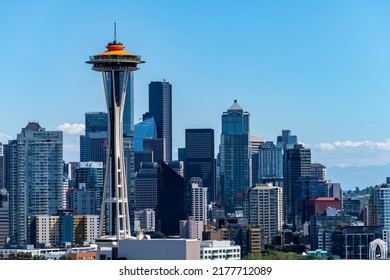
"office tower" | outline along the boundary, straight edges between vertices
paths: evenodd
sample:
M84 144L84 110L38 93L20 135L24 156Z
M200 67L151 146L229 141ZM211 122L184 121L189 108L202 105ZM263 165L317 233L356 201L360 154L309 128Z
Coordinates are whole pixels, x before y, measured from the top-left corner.
M155 118L151 117L139 123L134 126L134 149L136 152L139 151L143 151L143 139L148 138L157 138L157 131L154 119Z
M312 163L311 166L311 172L310 170L311 175L316 177L320 180L326 180L326 167L323 165L319 163Z
M125 148L129 149L130 153L134 151L133 142L132 127L124 127L123 113L127 94L132 94L133 82L131 72L137 70L138 64L143 63L139 56L124 51L125 45L116 41L116 30L114 41L106 46L108 50L92 57L86 62L93 65L92 70L102 72L107 106L108 118L108 128L107 159L105 179L103 194L103 203L101 211L100 236L102 237L97 241L101 245L112 247L114 258L117 254L117 241L131 237L127 182L126 184L127 177L125 171ZM130 119L133 119L134 112L130 110ZM129 142L124 136L131 138ZM98 256L100 253L100 246L98 249ZM105 224L105 229L103 232L103 224ZM133 163L134 165L134 158L132 158ZM127 167L132 164L128 163ZM126 143L127 140L130 144Z
M348 215L355 217L356 219L359 218L360 215L362 211L362 204L359 198L343 198L342 203L343 211Z
M248 223L254 227L261 227L264 235L264 240L265 244L272 244L282 229L283 223L283 199L282 188L273 186L269 184L270 185L258 185L251 187L246 195L247 199L246 206L245 215L248 220Z
M9 188L10 214L10 231L11 243L19 245L26 245L27 239L27 217L31 215L54 215L63 205L62 197L63 189L63 135L61 131L47 131L35 122L30 122L17 136L17 140L10 140L6 148L7 180L6 184Z
M250 147L251 159L250 157L251 163L251 170L250 168L251 176L250 174L251 182L251 186L253 186L259 182L258 173L260 172L258 171L259 165L259 148L262 143L264 143L264 138L258 137L251 137L250 140Z
M158 200L156 215L156 227L166 235L180 235L179 225L179 221L187 219L191 212L191 190L189 184L185 184L185 179L171 168L168 164L161 162L158 169L158 192L157 196Z
M95 207L96 207L93 212L77 212L78 215L84 214L95 215L99 215L101 209L103 190L103 162L80 162L80 166L76 170L76 185L78 189L88 192L95 193L88 195L96 198L94 203Z
M227 213L234 213L236 209L240 209L242 206L242 195L244 190L248 188L250 184L249 147L249 113L244 111L235 99L234 102L228 110L222 114L222 129L220 145L220 177L222 205L225 209Z
M301 196L302 200L304 200L321 197L328 197L327 186L326 182L322 180L319 180L317 176L303 176L298 179L298 180L301 184Z
M88 112L86 113L85 114L85 133L88 134L92 132L97 132L108 131L108 116L106 112Z
M174 171L179 175L184 178L184 163L180 161L166 161L165 164L166 164Z
M91 132L86 135L80 135L80 161L83 162L93 161L96 162L105 162L107 155L107 131L102 131L100 132Z
M171 162L172 158L172 85L164 80L162 81L154 81L149 84L149 117L153 117L156 123L157 133L157 138L164 138L166 145L166 160Z
M144 151L135 151L135 170L136 174L140 169L141 167L141 163L146 162L153 162L153 152L151 151L148 152Z
M207 196L207 201L212 203L216 199L215 176L215 167L214 144L214 129L185 129L185 151L186 155L185 159L184 174L187 181L193 177L197 177L201 178L204 187L206 187L208 191Z
M4 188L0 188L0 248L3 248L5 244L6 239L9 235L9 195L6 189Z
M178 148L178 159L179 161L183 161L184 165L186 165L186 161L185 163L186 157L186 149L184 148Z
M258 178L259 182L263 183L267 180L273 178L277 178L281 179L283 176L283 162L282 149L278 147L271 141L264 142L266 143L261 143L258 149Z
M289 130L282 130L282 135L277 137L277 147L282 149L284 154L286 150L294 148L294 144L298 144L297 137L296 135L291 135L291 131Z
M136 173L135 188L135 211L141 211L145 209L150 209L155 210L157 206L158 181L158 174L157 176L158 168L158 164L150 162L142 162L141 165L141 169Z
M93 161L96 162L101 162L105 163L106 159L107 150L108 124L108 116L106 112L86 112L85 115L85 135L80 135L80 161L83 162Z
M205 226L207 223L207 189L206 187L202 187L202 179L197 177L194 177L190 179L191 188L192 200L192 207L191 216L193 216L195 221L202 221Z
M4 148L2 143L0 141L0 189L6 188L5 187L5 169L4 152Z
M299 178L310 175L311 165L311 153L310 149L304 148L303 145L295 144L293 148L285 150L284 163L284 188L283 192L285 197L284 201L285 209L285 219L287 223L292 224L295 228L300 227L303 219L303 212L302 189L302 184Z
M166 139L162 138L144 138L143 141L143 151L146 152L152 152L153 154L153 161L155 162L159 162L166 161L166 153L165 155L166 148L165 150L166 144Z

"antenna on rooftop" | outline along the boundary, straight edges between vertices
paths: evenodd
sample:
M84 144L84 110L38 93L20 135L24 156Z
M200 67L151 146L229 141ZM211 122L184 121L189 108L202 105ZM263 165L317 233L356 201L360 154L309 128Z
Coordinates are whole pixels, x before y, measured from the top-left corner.
M117 42L116 37L117 39L116 32L116 21L114 21L114 42L115 44Z

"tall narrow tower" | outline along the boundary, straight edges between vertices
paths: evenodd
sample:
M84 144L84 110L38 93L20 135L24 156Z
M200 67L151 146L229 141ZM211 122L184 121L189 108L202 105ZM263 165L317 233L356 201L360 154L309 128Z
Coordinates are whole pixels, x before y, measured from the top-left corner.
M141 60L140 56L124 51L125 45L116 41L116 29L115 31L114 41L110 43L106 46L107 50L99 54L92 56L86 63L92 64L92 70L102 72L108 115L108 146L106 168L100 224L100 239L96 241L101 244L116 248L118 240L131 238L130 220L127 189L123 142L123 118L124 106L129 83L131 83L131 72L137 70L137 65L145 62Z

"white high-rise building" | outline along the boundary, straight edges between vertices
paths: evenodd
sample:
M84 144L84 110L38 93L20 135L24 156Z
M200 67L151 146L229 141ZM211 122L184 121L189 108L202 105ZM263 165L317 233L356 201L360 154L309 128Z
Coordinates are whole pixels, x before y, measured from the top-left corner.
M283 220L283 201L282 188L269 184L267 185L257 185L249 189L248 194L248 204L245 213L249 223L254 227L261 227L264 234L264 241L266 245L272 243L272 239L278 235L278 232L282 230Z
M6 183L9 191L10 207L10 231L11 243L21 245L27 245L27 217L39 215L53 215L57 214L58 209L62 209L64 204L63 199L63 135L61 131L47 131L35 122L30 122L17 136L17 140L10 140L8 145L6 145L5 153L7 169L8 174Z
M202 180L199 178L191 178L190 183L191 181L192 192L191 190L192 196L192 216L194 217L195 221L202 221L205 226L207 223L207 188L203 187L202 186Z

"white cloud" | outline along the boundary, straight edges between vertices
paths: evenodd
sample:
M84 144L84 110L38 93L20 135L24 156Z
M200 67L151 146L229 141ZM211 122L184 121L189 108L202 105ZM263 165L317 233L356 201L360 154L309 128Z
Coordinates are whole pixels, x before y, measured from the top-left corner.
M65 135L66 134L75 135L79 135L83 134L85 129L85 125L83 124L73 124L65 123L58 126L57 129L63 131Z
M315 146L318 147L320 150L325 151L330 151L335 149L335 146L331 144L327 143L322 143Z
M7 135L0 132L0 143L7 144L8 142L8 140L12 139L11 137Z
M340 167L357 166L381 165L390 163L390 139L382 142L367 141L336 141L332 143L322 143L312 146L312 158L328 166L338 166Z

